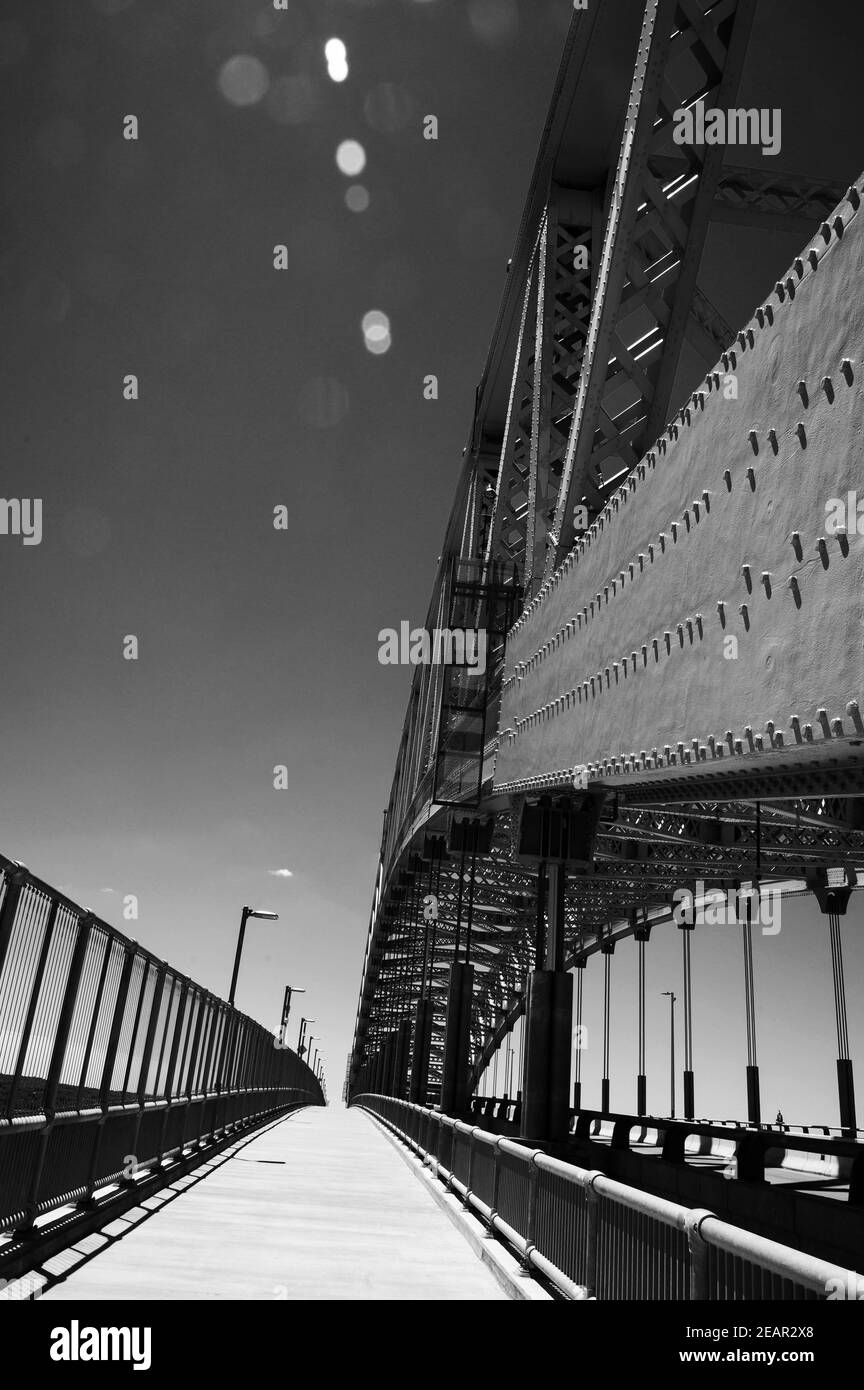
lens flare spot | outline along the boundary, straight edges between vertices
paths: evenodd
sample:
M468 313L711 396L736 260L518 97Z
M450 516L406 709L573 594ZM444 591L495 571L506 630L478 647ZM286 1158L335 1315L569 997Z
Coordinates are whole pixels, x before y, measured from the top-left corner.
M345 203L349 210L356 213L363 213L369 208L370 202L370 196L368 191L362 184L353 184L347 190L345 196Z
M362 173L366 165L366 154L362 145L355 140L350 139L341 142L337 149L336 156L337 165L341 173L347 177L355 177Z
M220 89L224 97L233 105L240 107L254 105L264 97L269 87L269 75L265 66L255 56L239 54L229 59L221 68L218 80Z
M386 353L392 344L391 324L388 316L380 310L371 310L364 315L362 322L362 328L366 350L375 355L380 355Z
M337 38L330 38L324 46L324 54L330 78L335 82L340 83L347 79L349 72L347 57L347 49L343 41Z

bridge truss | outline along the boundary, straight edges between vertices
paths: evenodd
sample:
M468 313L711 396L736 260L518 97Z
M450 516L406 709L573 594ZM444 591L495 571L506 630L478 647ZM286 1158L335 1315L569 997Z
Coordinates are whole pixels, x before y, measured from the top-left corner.
M634 0L574 15L484 374L426 626L485 626L491 637L485 680L433 665L416 667L385 823L365 956L348 1090L446 1101L447 1033L454 1025L453 966L471 961L464 1045L470 1091L526 1007L529 976L545 965L567 971L635 936L644 980L644 947L653 928L670 924L674 892L697 881L722 890L750 884L813 892L832 923L832 949L839 953L839 919L864 867L864 727L853 699L840 720L822 708L793 716L790 734L769 720L711 734L608 749L616 723L589 723L587 703L649 665L652 645L616 633L609 600L647 566L647 540L636 558L618 517L638 488L663 496L653 470L725 380L758 345L754 335L790 307L801 284L842 241L861 204L858 188L781 172L752 148L745 168L721 146L677 145L672 137L676 110L749 105L755 0ZM733 224L813 241L746 330L737 336L699 281L707 237ZM530 844L536 815L585 818L582 848L570 853ZM848 1132L856 1125L843 996L835 962L841 1119ZM720 429L680 465L687 489L707 459L733 447ZM670 647L702 639L705 613L656 630ZM608 644L604 654L568 652L568 640L588 641L589 608ZM704 490L672 533L704 521L718 492ZM760 1119L755 1043L747 1049L750 1120ZM702 562L727 594L733 573L713 549ZM608 580L580 579L578 561L593 548ZM834 683L850 696L861 673L858 653ZM736 453L733 467L752 482L753 458ZM663 701L689 701L672 676ZM794 429L789 404L772 444ZM558 671L558 685L537 673L544 660ZM750 680L751 703L771 675ZM756 377L746 409L756 416Z

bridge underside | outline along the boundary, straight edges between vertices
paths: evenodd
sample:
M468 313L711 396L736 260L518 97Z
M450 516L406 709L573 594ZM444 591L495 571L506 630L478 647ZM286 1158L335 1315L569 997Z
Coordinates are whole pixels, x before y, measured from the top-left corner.
M418 667L399 753L372 909L349 1088L405 1094L415 1054L417 1004L430 999L429 1095L441 1084L451 967L460 958L473 962L469 1052L473 1085L524 1008L528 974L540 964L551 917L539 861L523 841L526 810L542 800L586 821L583 851L569 860L556 928L565 967L670 920L673 893L684 886L731 888L752 882L820 892L824 912L837 909L829 889L864 875L864 653L859 624L864 549L851 519L827 525L833 503L855 488L854 443L860 435L864 302L855 292L864 270L860 188L776 172L750 148L748 169L725 161L722 147L675 146L670 136L674 112L701 99L708 106L751 105L755 66L766 38L747 0L717 4L636 0L575 19L515 252L430 608L428 626L488 626L491 635L486 681ZM708 231L743 224L763 230L776 259L751 319L736 335L699 283ZM492 622L507 592L515 625ZM473 607L465 602L467 572L476 579Z

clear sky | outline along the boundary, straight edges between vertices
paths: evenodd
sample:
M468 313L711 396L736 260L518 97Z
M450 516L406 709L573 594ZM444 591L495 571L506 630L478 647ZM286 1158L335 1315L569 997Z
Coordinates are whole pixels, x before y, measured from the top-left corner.
M0 536L3 745L0 787L0 848L207 986L226 994L242 904L279 910L279 924L250 923L237 1004L275 1027L285 982L308 989L295 1010L315 1017L333 1092L340 1090L353 1024L379 839L411 671L377 663L379 629L422 622L504 277L570 12L568 0L527 5L398 0L378 4L295 0L281 13L264 0L5 0L0 26L4 224L0 274L5 339L3 496L43 499L43 543ZM367 352L360 322L370 309L389 315L393 345L385 355ZM367 165L356 179L340 173L335 154L345 139L363 144ZM331 80L323 47L334 36L347 46L348 79ZM351 212L344 197L354 183L368 189L369 209ZM439 375L440 400L423 401L425 374ZM439 116L439 142L422 139L424 115ZM138 895L138 921L123 921L122 898ZM123 400L123 378L138 375L139 400ZM138 116L138 141L123 140L124 116ZM288 530L273 530L273 507L288 507ZM288 246L288 269L274 270L274 245ZM138 636L138 660L123 659L126 636ZM287 789L274 790L274 766L287 767Z
M350 1045L379 838L412 670L378 664L378 630L423 621L473 404L571 10L570 0L289 0L285 12L256 0L4 0L0 30L4 231L0 249L0 293L5 331L3 495L43 499L42 544L0 536L3 747L0 756L0 848L208 987L226 994L241 905L278 910L279 924L249 923L238 1005L274 1028L286 982L308 990L293 1013L313 1016L336 1095ZM757 950L757 997L784 1026L765 1039L766 1103L796 1117L789 1077L802 1076L801 1105L834 1119L833 1062L814 1063L810 1032L831 1033L827 934L812 908L794 907L789 930ZM695 1027L699 1108L742 1112L743 1029L718 1006L740 974L737 940L717 974L694 945L694 972L708 993ZM673 987L678 943L671 935L651 964L651 1070L665 1076L663 989ZM621 1075L632 1074L633 951L624 945L615 960ZM761 287L748 284L749 234L736 234L740 271L730 318L746 317ZM374 309L391 320L390 351L368 352L360 323ZM861 913L847 931L850 995L862 976ZM825 26L810 34L803 0L795 1L790 41L825 46ZM831 176L852 178L851 130L839 130ZM323 49L336 36L347 48L346 80L331 78ZM348 139L362 144L366 167L343 174L336 151ZM728 252L709 246L709 277L729 282ZM805 144L814 109L801 95L795 119ZM439 401L422 399L426 374L439 375ZM351 211L345 195L359 184L369 208ZM425 115L438 116L439 140L422 139ZM123 400L124 376L136 374L139 399ZM124 921L122 899L137 895L138 920ZM624 1080L612 1103L630 1105L633 1083ZM126 116L138 117L138 140L123 140ZM286 245L287 269L274 270L273 246ZM138 638L138 660L123 659L126 637ZM273 528L276 506L287 507L287 530ZM700 1070L712 1073L713 1096L699 1089ZM274 789L274 767L285 765L286 788Z

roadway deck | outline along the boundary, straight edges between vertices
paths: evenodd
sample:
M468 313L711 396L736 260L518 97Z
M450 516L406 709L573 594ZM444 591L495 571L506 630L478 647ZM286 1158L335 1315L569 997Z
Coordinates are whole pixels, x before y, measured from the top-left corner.
M44 1265L45 1271L62 1279L41 1296L56 1300L504 1300L508 1297L367 1114L335 1105L298 1111L219 1158Z

